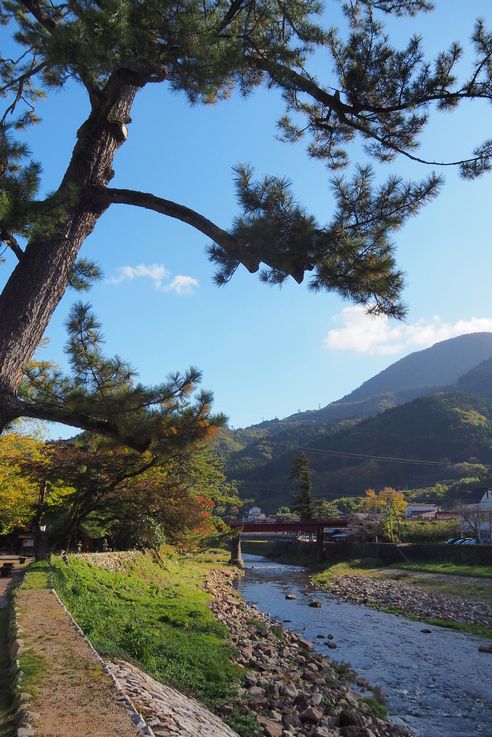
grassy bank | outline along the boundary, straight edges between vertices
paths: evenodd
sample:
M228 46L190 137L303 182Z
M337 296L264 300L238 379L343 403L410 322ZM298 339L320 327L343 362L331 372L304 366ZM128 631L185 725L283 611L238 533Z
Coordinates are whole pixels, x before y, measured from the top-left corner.
M359 559L337 563L327 566L320 566L320 570L314 573L312 577L313 582L323 588L329 589L338 577L350 574L355 574L373 576L379 576L382 566L382 562L376 559L370 558L365 559Z
M119 657L137 664L154 677L187 693L195 695L200 701L213 708L227 700L238 677L237 669L229 662L232 653L225 641L227 629L216 621L207 606L208 595L201 589L209 569L223 560L221 554L181 558L170 552L159 560L149 553L137 555L126 571L108 571L73 557L67 565L57 558L52 565L52 582L60 596L100 654Z
M480 565L470 565L440 562L416 562L410 563L393 564L392 567L405 570L430 573L463 576L467 577L488 578L492 579L492 566Z
M9 612L7 608L2 608L0 611L0 737L12 737L14 733L14 722L11 709L12 703L12 696L8 674L9 660L7 651L7 647L9 616Z

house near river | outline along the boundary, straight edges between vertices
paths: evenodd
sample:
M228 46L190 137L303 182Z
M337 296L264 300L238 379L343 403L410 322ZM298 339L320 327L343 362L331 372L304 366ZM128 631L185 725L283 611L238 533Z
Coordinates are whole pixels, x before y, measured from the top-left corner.
M461 535L464 537L471 537L483 543L492 543L492 489L481 489L476 491L475 498L472 502L462 505L461 510Z

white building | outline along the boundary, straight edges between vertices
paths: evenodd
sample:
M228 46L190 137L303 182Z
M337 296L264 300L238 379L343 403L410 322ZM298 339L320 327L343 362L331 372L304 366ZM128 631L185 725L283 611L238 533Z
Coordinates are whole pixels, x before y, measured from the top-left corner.
M254 506L247 512L247 522L253 522L263 520L267 517L258 506Z
M461 533L463 537L472 537L482 542L492 543L492 489L488 489L479 491L479 499L476 503L463 505L461 509Z

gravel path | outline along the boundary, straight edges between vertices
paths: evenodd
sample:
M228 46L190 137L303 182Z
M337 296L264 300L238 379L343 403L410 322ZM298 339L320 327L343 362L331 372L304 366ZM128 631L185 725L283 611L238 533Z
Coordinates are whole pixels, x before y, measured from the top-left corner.
M33 662L38 673L25 683L24 689L34 693L29 708L36 737L137 737L137 732L126 709L118 700L119 695L110 676L104 673L103 666L71 623L54 595L48 589L34 590L21 590L15 596L19 610L18 625L21 630L25 649L21 656Z

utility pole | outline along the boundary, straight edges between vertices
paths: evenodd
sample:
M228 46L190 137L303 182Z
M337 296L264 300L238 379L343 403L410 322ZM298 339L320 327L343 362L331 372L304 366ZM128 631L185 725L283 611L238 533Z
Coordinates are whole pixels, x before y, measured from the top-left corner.
M36 513L33 522L34 544L34 552L35 562L47 559L45 532L46 528L42 523L42 519L45 511L45 503L47 487L47 481L43 480L40 484Z

